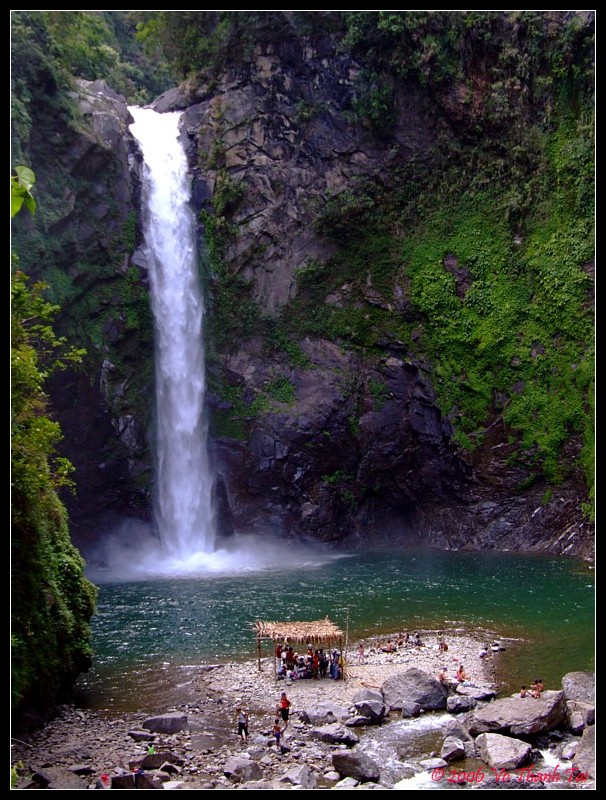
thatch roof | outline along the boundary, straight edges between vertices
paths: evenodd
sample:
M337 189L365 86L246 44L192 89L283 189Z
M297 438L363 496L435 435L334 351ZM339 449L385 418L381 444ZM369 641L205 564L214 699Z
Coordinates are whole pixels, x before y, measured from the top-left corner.
M329 642L341 639L345 634L327 617L322 620L303 622L296 621L286 622L256 621L257 638L278 641L286 641L290 643Z

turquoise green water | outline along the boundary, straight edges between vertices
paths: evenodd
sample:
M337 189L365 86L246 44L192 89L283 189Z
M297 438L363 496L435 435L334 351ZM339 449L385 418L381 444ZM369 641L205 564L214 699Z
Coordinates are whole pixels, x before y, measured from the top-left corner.
M160 675L174 675L181 667L256 657L255 620L314 620L328 616L344 630L352 644L357 638L414 630L460 630L500 639L505 649L499 653L497 678L512 691L536 677L542 677L547 688L559 688L562 675L571 670L595 670L595 574L586 564L570 559L488 552L475 553L404 549L363 552L342 556L306 552L277 564L247 568L239 562L230 573L229 565L219 574L202 574L100 583L98 610L93 620L94 666L82 682L96 707L127 707L139 690L143 695Z

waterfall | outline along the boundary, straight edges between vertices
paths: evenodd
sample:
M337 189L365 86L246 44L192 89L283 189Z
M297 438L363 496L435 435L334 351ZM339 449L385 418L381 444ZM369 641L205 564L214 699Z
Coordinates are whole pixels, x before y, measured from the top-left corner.
M129 128L139 143L144 159L142 198L145 260L148 267L155 327L155 380L157 433L154 523L165 551L174 558L185 559L195 554L214 552L215 529L212 505L213 478L210 470L207 446L207 423L204 411L205 371L203 332L204 305L198 274L195 219L190 204L191 188L185 152L179 138L179 123L181 112L159 113L150 108L128 107L135 121Z

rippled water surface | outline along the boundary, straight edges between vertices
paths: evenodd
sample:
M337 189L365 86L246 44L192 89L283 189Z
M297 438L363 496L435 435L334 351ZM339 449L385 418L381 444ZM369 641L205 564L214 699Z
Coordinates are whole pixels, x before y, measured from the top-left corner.
M505 649L499 653L497 678L513 691L539 674L548 688L559 688L562 675L571 670L593 670L595 648L594 573L586 564L570 559L508 553L445 552L431 549L378 550L337 555L316 550L277 546L257 540L233 542L229 552L218 554L210 565L195 564L166 575L159 560L157 579L149 568L133 577L122 569L119 581L110 569L89 575L100 588L98 610L93 620L94 666L82 682L94 707L129 709L139 699L188 680L200 665L228 660L255 658L258 649L253 626L256 620L314 620L328 616L344 630L348 644L365 637L399 631L457 629L500 639Z

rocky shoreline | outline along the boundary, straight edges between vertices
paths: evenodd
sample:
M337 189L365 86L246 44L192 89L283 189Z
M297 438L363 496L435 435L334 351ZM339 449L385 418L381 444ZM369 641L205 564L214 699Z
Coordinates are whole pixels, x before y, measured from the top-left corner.
M12 739L11 765L15 788L136 788L189 789L398 788L382 777L380 762L367 773L359 773L366 758L362 747L401 719L444 714L444 740L454 737L461 744L448 757L436 750L421 754L410 776L429 770L458 770L458 775L477 775L465 788L494 788L497 761L488 746L499 729L511 734L513 722L477 722L483 708L496 712L494 670L495 652L479 656L486 643L471 636L447 631L448 652L439 649L437 632L424 634L424 646L403 645L391 654L381 651L386 640L365 640L364 663L358 663L357 642L353 643L344 680L329 679L288 681L276 678L272 657L254 661L202 666L187 689L187 701L166 709L166 714L153 717L143 711L119 716L67 706L60 707L57 717L40 730ZM562 761L562 783L566 763L581 776L574 784L559 788L594 788L595 768L587 755L585 772L577 767L574 758L587 731L594 732L592 703L579 702L573 707L568 696L579 691L570 680L567 691L549 687L541 700L522 701L542 722L517 722L526 750L516 775L537 760L541 744ZM281 691L286 691L293 705L279 751L270 733ZM436 679L439 669L445 665L453 676L459 663L465 664L472 687L450 686L442 704L442 686ZM425 699L419 704L398 700L397 688L404 679L416 681L412 691L407 687L404 697L410 698L423 683L422 697L437 697L441 704ZM248 742L244 743L237 735L236 707L244 706L250 714ZM345 760L361 752L355 767ZM591 693L584 682L582 692ZM578 713L572 724L571 711Z

